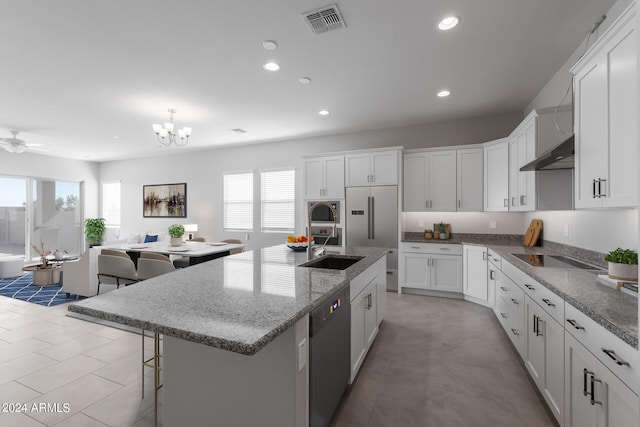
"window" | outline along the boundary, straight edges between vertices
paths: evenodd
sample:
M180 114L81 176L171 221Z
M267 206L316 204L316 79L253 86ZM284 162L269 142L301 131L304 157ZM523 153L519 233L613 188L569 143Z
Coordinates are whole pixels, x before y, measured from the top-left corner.
M266 232L274 232L293 233L295 229L295 170L285 170L261 172L261 231Z
M121 223L121 186L120 182L102 183L102 216L105 220L105 224L108 226L119 226Z
M249 173L243 173L225 174L223 177L223 217L223 226L226 231L251 231L253 228L253 172Z

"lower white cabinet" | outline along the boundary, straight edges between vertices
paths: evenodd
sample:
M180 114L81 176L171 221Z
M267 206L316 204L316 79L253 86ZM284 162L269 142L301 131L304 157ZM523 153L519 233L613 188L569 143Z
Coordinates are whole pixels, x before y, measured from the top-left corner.
M548 314L532 299L526 294L525 302L526 353L525 362L526 367L559 424L563 424L564 414L564 327Z
M404 287L449 292L462 292L462 250L461 245L454 244L419 243L415 244L402 244L400 256L400 290Z
M463 292L466 296L473 297L474 301L485 305L489 304L489 300L488 277L487 272L488 266L487 247L471 245L463 245Z
M616 427L637 426L639 413L637 396L569 333L565 331L565 403L566 407L564 427Z
M378 327L384 316L386 296L386 258L382 258L350 282L351 316L351 374L350 383L354 380L363 362L366 355L378 332Z

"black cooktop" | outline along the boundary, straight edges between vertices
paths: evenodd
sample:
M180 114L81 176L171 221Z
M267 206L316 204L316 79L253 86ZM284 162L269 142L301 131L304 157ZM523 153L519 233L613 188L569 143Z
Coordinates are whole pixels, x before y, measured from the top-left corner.
M516 253L512 253L512 255L535 267L564 268L572 268L594 270L598 270L599 268L564 256L558 255L527 254Z

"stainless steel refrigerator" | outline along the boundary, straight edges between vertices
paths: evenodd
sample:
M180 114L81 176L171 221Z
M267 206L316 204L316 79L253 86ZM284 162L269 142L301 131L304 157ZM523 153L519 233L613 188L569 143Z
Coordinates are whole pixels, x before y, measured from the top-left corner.
M360 246L383 247L391 250L387 257L387 290L397 290L398 253L397 255L398 241L398 193L397 186L374 186L370 187L346 187L346 222L345 227L346 245L353 246Z

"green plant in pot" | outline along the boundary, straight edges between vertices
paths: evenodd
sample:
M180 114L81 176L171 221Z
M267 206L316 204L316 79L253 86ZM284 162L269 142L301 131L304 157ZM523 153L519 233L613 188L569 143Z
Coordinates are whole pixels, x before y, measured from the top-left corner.
M168 229L168 233L170 237L170 242L171 246L180 246L182 243L182 237L185 232L184 226L179 224L171 224Z
M99 245L102 241L106 228L105 227L105 218L88 218L84 220L85 235L90 247Z
M605 257L605 259L608 263L608 274L610 278L618 280L637 281L638 277L638 255L636 251L629 249L625 249L617 248L617 249L608 253Z

